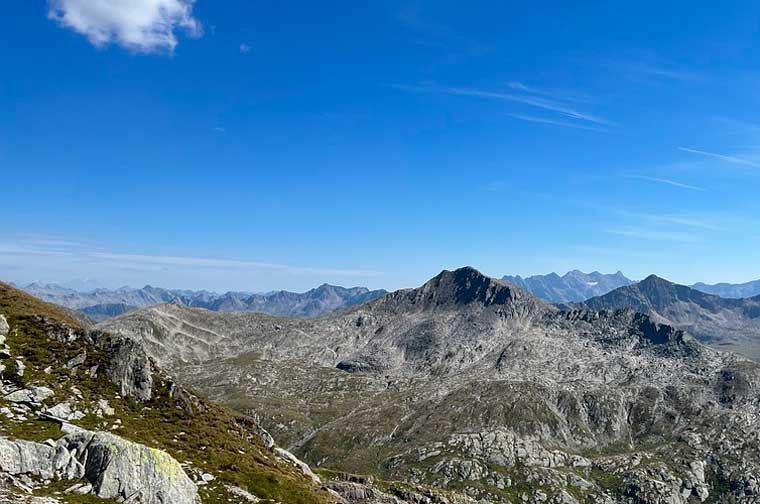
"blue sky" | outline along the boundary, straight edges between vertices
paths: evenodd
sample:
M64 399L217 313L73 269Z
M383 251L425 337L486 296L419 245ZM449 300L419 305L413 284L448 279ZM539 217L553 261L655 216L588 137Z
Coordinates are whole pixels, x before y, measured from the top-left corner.
M0 191L0 278L20 282L89 280L95 286L142 285L223 290L306 289L323 282L390 288L415 286L442 269L470 264L493 276L597 269L638 278L654 272L681 283L760 279L760 5L756 2L691 2L687 8L674 2L553 2L537 5L521 2L294 2L147 0L58 0L11 2L0 20Z

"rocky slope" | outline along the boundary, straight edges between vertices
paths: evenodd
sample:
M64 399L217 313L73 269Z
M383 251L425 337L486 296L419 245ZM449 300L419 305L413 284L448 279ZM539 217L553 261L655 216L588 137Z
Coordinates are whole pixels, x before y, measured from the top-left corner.
M587 274L577 270L573 270L562 276L553 273L546 275L537 275L524 278L517 276L504 276L502 280L523 289L537 297L549 303L564 303L579 302L608 292L619 287L633 284L634 282L626 277L619 271L614 274L603 274L596 271Z
M140 342L84 328L64 312L0 282L0 502L67 502L71 503L126 502L138 504L187 504L229 502L304 503L322 504L344 502L343 498L329 489L296 457L275 445L270 435L252 419L196 397L180 386L152 360Z
M518 288L486 277L470 268L444 272L417 289L399 291L341 313L313 320L286 319L246 313L224 314L167 305L142 310L109 321L101 327L139 340L184 382L256 418L283 444L314 466L458 492L486 502L623 503L760 502L760 442L758 438L760 367L752 361L706 348L685 333L631 310L593 311L586 309L563 311L545 304ZM356 502L365 502L358 478L341 478L330 483Z
M649 314L658 321L686 330L703 342L720 349L734 351L755 359L760 359L760 297L745 299L726 299L699 291L686 286L674 284L653 275L636 284L615 290L603 296L590 299L582 305L595 310L607 309L628 308Z
M144 307L165 303L171 303L189 307L203 308L215 311L250 311L290 317L314 317L342 310L384 295L387 291L379 290L371 291L363 287L345 288L326 284L302 293L279 291L266 294L255 294L243 292L229 292L222 294L204 291L172 290L147 286L140 289L125 287L116 290L98 289L88 292L80 292L53 284L32 283L23 287L25 291L42 300L75 310L95 321L102 321Z

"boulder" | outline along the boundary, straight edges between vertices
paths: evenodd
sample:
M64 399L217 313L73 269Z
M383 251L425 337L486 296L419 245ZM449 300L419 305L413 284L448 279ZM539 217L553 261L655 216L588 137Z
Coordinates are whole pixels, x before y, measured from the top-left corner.
M46 387L28 387L30 388L18 390L7 395L3 398L7 401L15 403L23 403L36 404L41 402L54 395L54 392L50 389Z
M73 421L79 420L85 417L85 413L72 408L70 403L64 402L47 409L46 412L47 414L62 420Z
M129 441L109 433L78 430L66 436L62 441L84 466L86 479L93 485L93 493L101 498L122 499L141 504L195 504L197 496L197 487L185 473L179 463L166 452Z
M71 370L76 368L82 365L86 361L87 355L86 351L81 353L75 357L69 360L66 365L67 369Z
M165 452L132 442L108 433L88 431L63 423L63 430L68 434L58 441L49 440L44 443L0 438L0 472L13 476L37 477L47 480L87 480L69 490L76 493L94 493L97 497L121 500L136 504L197 504L197 487L185 473L179 463Z

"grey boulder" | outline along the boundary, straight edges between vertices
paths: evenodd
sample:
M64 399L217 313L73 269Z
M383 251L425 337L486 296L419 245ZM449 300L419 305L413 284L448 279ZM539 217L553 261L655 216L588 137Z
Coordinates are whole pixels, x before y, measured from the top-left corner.
M102 498L122 499L141 504L192 504L197 502L197 487L185 473L179 463L166 452L135 443L105 432L90 432L81 430L68 435L63 440L68 448L84 466L86 479L93 485L95 495Z
M50 389L46 387L30 387L30 388L18 390L7 395L3 398L7 401L15 403L23 403L36 404L41 402L54 395L54 392Z

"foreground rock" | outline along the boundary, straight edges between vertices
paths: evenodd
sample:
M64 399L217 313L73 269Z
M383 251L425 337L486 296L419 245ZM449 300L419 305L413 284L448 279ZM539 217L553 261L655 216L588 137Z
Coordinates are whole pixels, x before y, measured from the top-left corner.
M67 426L74 431L58 441L47 444L0 438L0 472L13 476L27 475L49 480L86 480L91 486L86 488L99 497L118 499L141 504L192 504L196 502L197 487L185 473L179 463L165 452L147 447L105 432L91 432Z
M79 461L84 467L86 479L92 484L95 494L102 498L119 498L145 504L193 504L197 495L197 487L185 473L179 463L165 452L127 441L117 436L102 432L91 432L80 430L64 437L62 445L71 452L75 452Z

